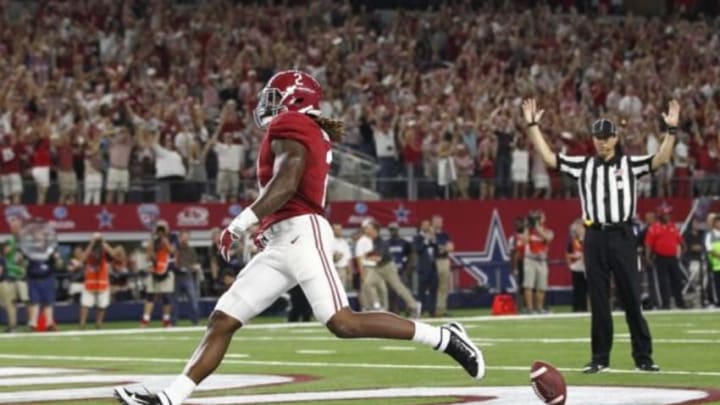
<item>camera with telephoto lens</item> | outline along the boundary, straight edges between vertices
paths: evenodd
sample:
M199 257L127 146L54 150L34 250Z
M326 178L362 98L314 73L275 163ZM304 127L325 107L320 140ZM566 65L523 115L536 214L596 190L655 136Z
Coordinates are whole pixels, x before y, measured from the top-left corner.
M99 238L95 238L93 247L92 252L94 256L99 257L102 255L103 249L103 245L104 241L101 237Z
M165 225L164 224L160 224L155 227L154 232L154 245L156 249L159 248L161 241L162 243L162 238L167 235L167 230Z
M540 212L535 211L531 211L528 215L526 220L528 228L533 228L537 226L540 220L541 216Z
M166 233L166 229L164 225L160 224L155 227L155 234L156 238L158 238L165 235Z

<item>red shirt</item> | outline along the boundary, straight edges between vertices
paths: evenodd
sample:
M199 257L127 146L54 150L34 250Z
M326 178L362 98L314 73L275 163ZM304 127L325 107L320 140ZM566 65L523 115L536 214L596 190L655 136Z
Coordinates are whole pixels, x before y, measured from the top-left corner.
M6 142L0 149L0 158L2 159L2 163L0 166L0 172L4 175L20 173L21 169L20 159L22 154L24 154L24 149L21 143L7 144Z
M682 242L682 238L675 224L671 222L664 224L658 221L652 224L648 230L645 239L645 245L654 253L660 256L671 257L675 257Z
M407 164L415 165L420 163L422 160L422 133L414 132L407 141L403 148L402 153L403 161Z
M313 214L324 215L324 211L327 183L331 160L331 142L329 138L313 120L304 114L296 112L285 112L275 117L270 124L261 142L258 155L257 166L257 175L261 189L265 187L273 177L274 157L271 148L271 142L276 139L288 139L296 141L305 146L307 153L304 172L296 193L286 204L277 211L261 220L260 231L267 229L272 224L291 217L307 214Z
M521 261L523 260L525 253L525 247L523 239L523 233L517 233L509 238L508 243L512 251L517 255L517 259Z
M478 161L478 176L483 179L493 179L495 176L494 166L494 162L490 159L484 159Z
M57 160L57 168L61 171L68 172L74 170L73 162L74 160L74 156L73 145L69 143L64 142L56 147Z
M228 121L223 124L220 130L220 135L219 140L224 141L226 134L230 134L232 139L233 143L242 143L242 133L244 126L242 122L238 120Z
M46 138L42 138L36 142L33 146L32 163L33 167L49 167L51 163L50 145L50 141Z

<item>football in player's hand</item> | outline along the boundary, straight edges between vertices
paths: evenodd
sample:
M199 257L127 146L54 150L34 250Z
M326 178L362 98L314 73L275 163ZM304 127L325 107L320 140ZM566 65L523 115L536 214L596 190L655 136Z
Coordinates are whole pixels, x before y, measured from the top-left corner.
M561 405L565 404L567 396L567 389L566 384L562 375L555 367L548 363L540 361L535 361L532 365L530 373L530 379L532 387L537 396L546 404Z

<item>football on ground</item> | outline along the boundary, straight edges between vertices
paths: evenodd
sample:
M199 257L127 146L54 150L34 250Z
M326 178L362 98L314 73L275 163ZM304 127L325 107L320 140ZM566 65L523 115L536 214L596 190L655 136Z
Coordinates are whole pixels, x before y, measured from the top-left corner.
M564 405L567 397L567 387L563 376L554 366L546 362L540 361L536 361L531 365L530 378L533 389L539 398L546 404L559 405Z

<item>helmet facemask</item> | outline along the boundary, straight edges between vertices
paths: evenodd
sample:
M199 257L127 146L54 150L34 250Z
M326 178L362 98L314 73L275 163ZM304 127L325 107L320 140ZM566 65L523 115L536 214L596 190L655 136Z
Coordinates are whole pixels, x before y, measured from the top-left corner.
M281 112L286 107L282 104L283 96L280 90L276 88L265 87L258 95L258 103L253 112L255 122L258 127L264 128L268 125L272 118Z

